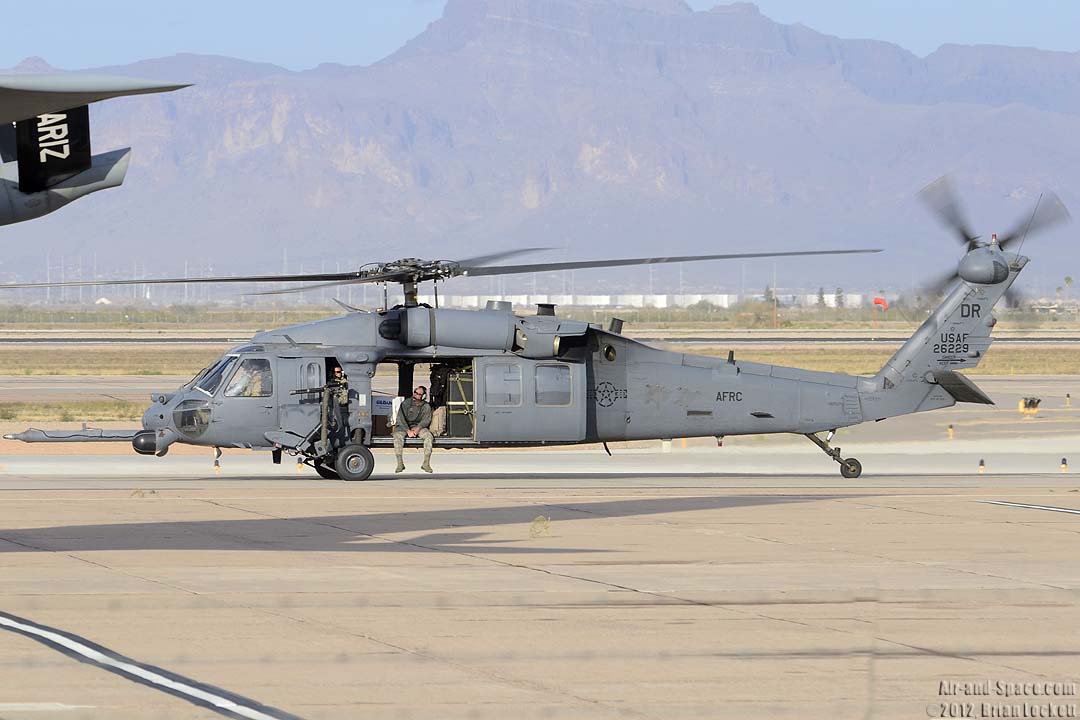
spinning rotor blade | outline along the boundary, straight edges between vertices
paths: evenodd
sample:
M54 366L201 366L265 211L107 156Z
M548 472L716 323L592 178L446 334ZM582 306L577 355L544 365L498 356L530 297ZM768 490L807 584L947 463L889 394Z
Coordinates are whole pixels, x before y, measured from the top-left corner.
M363 273L354 271L338 273L321 273L285 275L239 276L227 276L196 278L161 278L57 282L0 284L0 289L22 289L64 287L85 287L115 285L189 284L247 283L262 282L280 282L322 280L341 280L347 278L359 278L364 277Z
M609 267L727 259L851 254L878 253L881 249L857 249L849 250L798 251L763 253L741 253L688 256L638 258L610 260L577 261L506 266L480 266L459 264L448 268L444 277L464 276L469 277L501 275L602 267ZM287 294L353 283L404 281L410 279L410 272L406 269L385 274L376 278L366 277L301 286L287 289L266 291L252 294L260 295Z
M940 274L921 284L921 287L925 295L932 297L944 295L951 287L955 281L960 277L956 270L950 270Z
M476 256L456 261L459 266L481 266L499 260L518 255L553 250L557 248L545 247L534 247L498 252L485 255Z
M604 267L611 267L711 260L877 253L880 249L830 250L722 254L580 261L501 266L489 266L484 263L546 248L527 248L473 257L462 261L428 261L412 258L377 265L351 272L194 278L161 278L121 280L103 280L49 283L29 283L0 285L0 289L120 285L238 283L324 281L297 287L253 293L260 295L285 294L348 284L395 282L404 283L416 283L428 280L442 280L458 276L483 276Z
M950 176L945 175L924 187L917 195L923 202L938 218L941 222L953 231L969 252L977 246L978 236L972 232L960 209Z
M1040 232L1054 226L1068 221L1071 217L1066 207L1057 195L1052 192L1046 192L1040 198L1032 212L1019 222L1007 233L999 238L999 244L1002 249L1008 249L1009 245L1027 235Z
M505 266L473 267L460 267L457 274L465 276L485 276L604 267L610 267L730 259L853 254L878 253L881 249L856 249L846 250L798 251L757 253L739 253L685 256L639 258L604 260L578 261Z
M409 279L403 272L393 272L359 277L357 278L305 285L289 288L256 292L245 294L255 296L286 294L305 292L311 290L354 284L393 282L403 282Z
M0 288L20 289L115 285L188 284L203 284L325 281L310 287L322 287L353 283L403 281L416 270L410 267L383 272L377 270L324 273L286 274L278 275L224 276L198 278L160 278L39 283L4 284ZM454 262L481 266L493 261L518 255L552 249L536 247L511 250L477 256ZM277 291L283 293L296 291L296 289Z

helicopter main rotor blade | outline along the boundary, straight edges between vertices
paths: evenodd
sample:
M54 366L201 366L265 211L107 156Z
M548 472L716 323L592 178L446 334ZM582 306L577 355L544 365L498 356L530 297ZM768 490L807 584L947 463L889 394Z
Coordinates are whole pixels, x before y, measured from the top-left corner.
M0 285L0 289L31 289L35 288L122 285L131 285L306 282L323 281L297 287L252 293L258 295L285 294L348 284L395 282L404 283L446 279L457 276L486 276L577 269L730 259L858 254L882 252L876 249L798 251L758 253L742 253L581 261L502 266L490 266L483 263L545 248L527 248L474 257L463 261L419 261L412 259L372 266L368 269L348 272L191 278L161 278L8 284Z
M247 293L247 295L256 296L290 294L331 287L355 284L396 282L404 282L410 279L399 272L376 274L349 279L313 284L307 284L296 287Z
M184 278L160 278L30 283L2 284L0 289L26 289L60 287L87 287L111 285L256 283L271 282L303 282L324 281L312 287L324 287L340 284L372 282L405 281L410 274L410 269L404 268L383 273L355 271L328 273L314 273L271 275L227 276ZM481 266L494 261L514 256L553 249L542 247L532 247L505 251L472 257L452 262L458 265ZM269 292L253 294L275 294Z
M0 284L0 289L23 289L65 287L86 287L119 285L186 284L250 283L267 282L298 282L316 280L344 280L348 278L360 278L364 275L355 272L248 276L228 276L193 278L160 278L82 281Z
M919 191L918 196L923 202L938 218L945 225L955 233L960 242L964 244L969 251L977 247L978 236L973 233L962 213L950 176L945 175L932 182Z
M483 266L495 261L519 255L545 251L550 251L557 248L545 247L533 247L499 252L467 258L455 261L460 266Z
M793 251L783 252L711 254L707 255L636 258L622 259L560 262L505 266L459 267L455 274L468 277L498 275L605 267L613 267L713 260L779 257L878 253L881 249L854 249L848 250Z

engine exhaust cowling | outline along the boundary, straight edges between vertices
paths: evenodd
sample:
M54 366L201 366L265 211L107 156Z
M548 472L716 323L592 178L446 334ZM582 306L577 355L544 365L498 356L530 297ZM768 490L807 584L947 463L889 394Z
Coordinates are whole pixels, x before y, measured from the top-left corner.
M450 347L495 350L509 350L513 348L516 319L512 312L500 311L477 311L410 307L399 315L400 324L399 341L410 348L421 348L435 345Z

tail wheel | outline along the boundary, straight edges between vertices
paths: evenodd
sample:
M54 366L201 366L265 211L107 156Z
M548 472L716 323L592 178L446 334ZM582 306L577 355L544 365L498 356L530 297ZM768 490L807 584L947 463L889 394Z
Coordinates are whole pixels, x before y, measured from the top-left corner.
M374 470L374 459L372 453L366 446L358 444L348 444L338 452L334 465L340 478L347 481L360 481L368 479Z
M333 467L325 464L319 460L314 460L313 465L316 471L322 478L336 480L342 479Z
M846 458L841 463L841 473L843 477L851 479L860 477L862 470L861 464L856 458Z

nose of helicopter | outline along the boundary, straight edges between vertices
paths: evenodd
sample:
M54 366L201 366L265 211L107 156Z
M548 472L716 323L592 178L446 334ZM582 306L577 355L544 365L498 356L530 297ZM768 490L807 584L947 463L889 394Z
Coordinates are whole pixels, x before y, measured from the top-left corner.
M142 417L142 425L145 430L156 430L168 428L171 423L170 418L170 414L164 403L158 401L157 395L155 401L144 413Z

